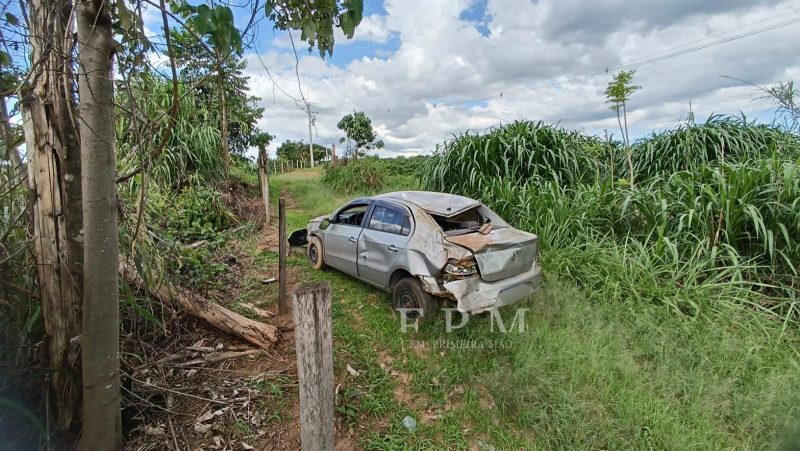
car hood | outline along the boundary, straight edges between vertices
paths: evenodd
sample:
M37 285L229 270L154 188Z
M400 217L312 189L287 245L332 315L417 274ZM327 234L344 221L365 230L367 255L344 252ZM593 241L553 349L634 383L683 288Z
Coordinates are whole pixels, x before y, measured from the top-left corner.
M538 251L538 239L536 235L509 227L493 229L485 235L478 232L461 235L445 237L447 241L469 249L475 257L482 278L487 281L494 281L517 275L530 270L537 257Z

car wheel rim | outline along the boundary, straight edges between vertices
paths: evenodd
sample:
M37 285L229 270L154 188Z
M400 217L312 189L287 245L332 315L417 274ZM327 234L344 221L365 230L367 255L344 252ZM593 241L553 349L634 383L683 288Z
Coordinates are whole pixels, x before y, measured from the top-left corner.
M398 294L398 308L407 309L417 309L420 307L417 299L413 292L409 290L401 290ZM419 312L415 311L411 311L406 313L409 315L407 316L413 319L419 316Z
M309 250L309 258L312 263L315 264L317 263L318 255L317 249L316 246L312 245Z

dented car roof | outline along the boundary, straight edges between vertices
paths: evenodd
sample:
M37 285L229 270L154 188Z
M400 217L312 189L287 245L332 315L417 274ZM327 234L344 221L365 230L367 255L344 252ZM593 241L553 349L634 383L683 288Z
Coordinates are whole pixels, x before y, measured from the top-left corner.
M412 203L419 207L428 213L446 217L455 215L464 211L482 205L477 201L463 196L452 194L422 191L398 191L374 196L375 199L384 199L399 200Z

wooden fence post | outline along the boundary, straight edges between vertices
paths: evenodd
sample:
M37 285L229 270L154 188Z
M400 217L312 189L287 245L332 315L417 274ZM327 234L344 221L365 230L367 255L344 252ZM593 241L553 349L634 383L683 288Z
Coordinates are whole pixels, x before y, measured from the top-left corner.
M295 335L299 382L301 437L301 443L303 451L335 450L334 411L334 389L332 343L331 290L329 282L311 284L304 284L293 293L293 314L295 325Z
M262 200L265 208L265 227L268 227L270 222L269 189L269 183L270 163L268 159L267 160L266 150L260 152L259 157L259 179L261 187Z
M279 200L279 295L278 299L279 309L279 314L284 315L288 310L288 302L286 290L287 286L286 262L287 252L286 225L285 200L282 195Z

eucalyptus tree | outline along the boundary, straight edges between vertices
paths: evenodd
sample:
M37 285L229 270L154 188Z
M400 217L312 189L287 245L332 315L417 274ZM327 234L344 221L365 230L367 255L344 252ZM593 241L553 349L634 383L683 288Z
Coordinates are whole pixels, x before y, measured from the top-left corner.
M376 141L377 137L373 129L371 119L363 112L359 111L343 116L336 126L341 130L344 131L346 136L339 142L347 142L347 154L351 155L355 158L365 155L367 150L369 150L383 147L383 141ZM351 148L350 142L355 143L355 148Z
M605 92L606 100L611 106L610 107L616 114L626 152L626 156L629 172L630 185L634 187L634 168L628 131L627 116L627 104L632 94L641 89L641 86L633 85L632 82L635 71L624 71L624 70L614 75Z
M71 341L81 335L81 315L83 275L83 233L80 143L77 104L73 101L75 94L71 59L74 52L74 41L62 38L72 34L73 26L70 16L73 5L70 0L28 0L26 7L29 52L28 85L13 87L19 90L24 122L27 157L30 167L29 185L33 191L32 224L34 251L45 336L45 364L54 370L46 377L46 398L50 400L49 422L57 433L75 431L80 421L81 382L79 368L79 349ZM65 99L56 103L50 99Z
M112 61L115 44L113 39L111 10L106 0L78 0L76 7L77 36L78 42L80 144L81 148L84 252L84 274L81 345L84 415L79 450L117 450L122 448L122 440L119 350L119 317L118 260L119 256L114 142Z
M181 82L194 87L199 97L203 99L219 125L221 150L226 172L230 162L230 154L243 155L251 145L255 145L256 123L263 113L263 109L257 106L259 98L248 94L248 77L243 74L247 63L235 53L224 58L218 51L213 54L204 51L204 43L195 39L193 32L198 26L193 22L187 22L187 29L172 29L171 34L175 44L174 51L176 61L180 69Z
M242 54L242 39L229 6L213 3L194 6L183 0L134 0L113 2L87 0L30 0L22 3L27 24L30 51L25 86L18 84L11 92L21 93L26 129L26 144L34 178L30 184L34 191L33 226L42 311L46 336L49 400L57 432L80 434L79 449L113 450L121 448L120 393L119 378L118 233L115 184L146 171L148 162L164 148L172 132L171 126L155 127L161 138L154 148L139 147L140 167L119 177L115 175L114 82L112 63L117 60L122 78L156 48L145 35L141 12L145 6L160 12L173 86L171 104L165 116L173 123L179 111L178 77L170 34L170 21L182 28L191 21L195 38L219 61ZM301 30L301 39L318 48L322 56L333 52L334 28L338 27L350 38L362 17L362 0L321 0L310 5L304 0L268 0L265 9L253 10L252 17L263 13L280 30Z

